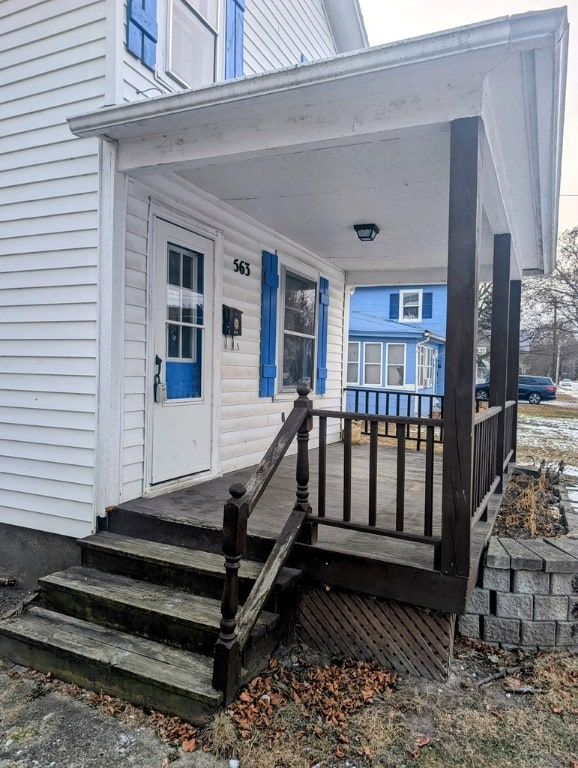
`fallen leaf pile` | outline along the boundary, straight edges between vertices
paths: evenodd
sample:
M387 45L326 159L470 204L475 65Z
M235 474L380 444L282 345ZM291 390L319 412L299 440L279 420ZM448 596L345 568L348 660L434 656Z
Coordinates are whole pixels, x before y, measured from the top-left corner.
M228 709L242 739L250 739L255 730L268 729L268 737L272 743L288 728L283 712L289 703L296 706L302 719L301 730L296 730L295 737L299 740L306 735L325 736L330 732L335 736L336 744L334 755L340 757L346 753L349 738L345 732L349 724L348 717L363 706L373 703L375 697L394 687L396 674L387 672L374 662L361 662L348 659L325 666L299 667L299 675L273 658L265 673L252 680Z

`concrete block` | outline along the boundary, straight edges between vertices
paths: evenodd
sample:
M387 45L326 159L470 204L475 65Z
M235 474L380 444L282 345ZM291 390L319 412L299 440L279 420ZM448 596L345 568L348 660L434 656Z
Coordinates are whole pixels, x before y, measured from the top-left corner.
M471 596L466 607L466 614L479 614L488 615L490 612L490 592L489 590L476 587Z
M461 635L469 638L475 640L481 639L480 626L480 615L467 614L459 617L458 622L458 630Z
M550 575L542 571L536 571L518 570L513 572L513 590L515 593L532 594L539 594L548 595L550 592Z
M490 538L485 558L485 565L492 568L506 569L510 569L510 557L502 545L499 538L494 536Z
M534 599L534 620L539 621L558 620L563 621L568 619L569 598L566 596L550 596L536 595Z
M531 620L534 615L533 609L534 599L531 594L516 594L508 592L496 592L496 616L500 618L522 619Z
M550 594L557 595L569 595L578 594L578 573L571 574L561 573L552 573L550 577Z
M537 555L529 549L525 545L521 540L506 538L501 538L500 540L504 548L510 556L511 560L511 568L515 570L521 569L530 570L543 570L543 560L541 556Z
M553 648L556 644L556 621L521 621L521 642L524 647L535 646L542 648Z
M510 591L510 569L503 569L493 568L486 566L483 572L483 589L498 590L505 592Z
M571 597L569 598L568 621L578 621L578 599L575 599Z
M520 621L516 619L511 619L489 616L483 618L483 640L490 642L519 644L520 640Z
M557 623L557 628L556 645L562 647L578 648L578 622L567 622L561 621Z

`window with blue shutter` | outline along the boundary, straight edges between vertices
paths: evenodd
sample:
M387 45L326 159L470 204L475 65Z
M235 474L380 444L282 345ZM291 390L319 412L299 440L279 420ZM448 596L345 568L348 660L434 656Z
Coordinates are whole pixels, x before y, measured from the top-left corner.
M276 254L263 251L262 256L262 295L261 318L262 331L261 336L260 374L259 397L272 397L275 393L275 381L277 373L276 362L277 314L277 301L279 281L278 258Z
M230 79L243 76L244 33L244 22L245 0L227 0L226 25L225 58L225 79Z
M325 278L321 277L319 283L319 302L318 325L318 342L317 365L316 390L317 394L324 394L326 391L327 367L327 349L328 327L329 289L329 281Z
M433 300L433 296L432 292L424 292L422 299L422 319L432 319Z
M390 293L389 315L389 319L398 320L399 318L399 293Z
M129 0L127 7L127 49L139 59L147 67L154 70L156 65L156 49L158 38L157 13L157 5L156 0Z

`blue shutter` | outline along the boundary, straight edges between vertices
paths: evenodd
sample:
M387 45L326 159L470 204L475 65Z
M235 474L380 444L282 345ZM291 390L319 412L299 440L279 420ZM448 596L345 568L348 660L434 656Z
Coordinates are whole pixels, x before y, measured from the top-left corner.
M158 38L157 17L157 5L156 0L129 0L127 8L127 49L141 60L144 65L154 71L156 63L156 46Z
M225 79L230 79L243 76L244 33L244 22L245 0L227 0L226 21L225 60Z
M319 302L318 325L318 342L317 363L316 392L323 395L326 391L327 367L327 348L328 326L329 288L329 281L321 276L319 284Z
M432 319L432 310L433 296L432 292L424 292L422 298L422 319Z
M278 267L278 256L263 250L262 257L262 296L261 319L261 341L259 397L271 397L275 394L276 362L277 305L277 298L279 282Z
M398 320L399 318L399 293L391 293L390 296L389 319Z

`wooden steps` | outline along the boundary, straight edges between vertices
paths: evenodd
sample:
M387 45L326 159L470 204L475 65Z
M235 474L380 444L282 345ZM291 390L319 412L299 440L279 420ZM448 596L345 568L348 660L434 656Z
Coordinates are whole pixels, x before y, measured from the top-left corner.
M79 542L82 564L41 578L38 604L0 624L0 655L83 686L122 697L136 704L183 717L190 721L203 724L222 700L222 694L212 688L213 653L221 618L220 601L224 578L223 555L214 551L214 530L197 536L193 525L184 538L190 546L177 546L174 526L165 531L159 521L138 526L140 538L129 535L135 531L124 529L117 521L115 532L102 532ZM271 598L255 625L243 654L243 680L263 669L284 628L280 617L300 577L300 571L284 568L280 575ZM244 560L241 566L240 593L244 601L263 567L260 561Z

